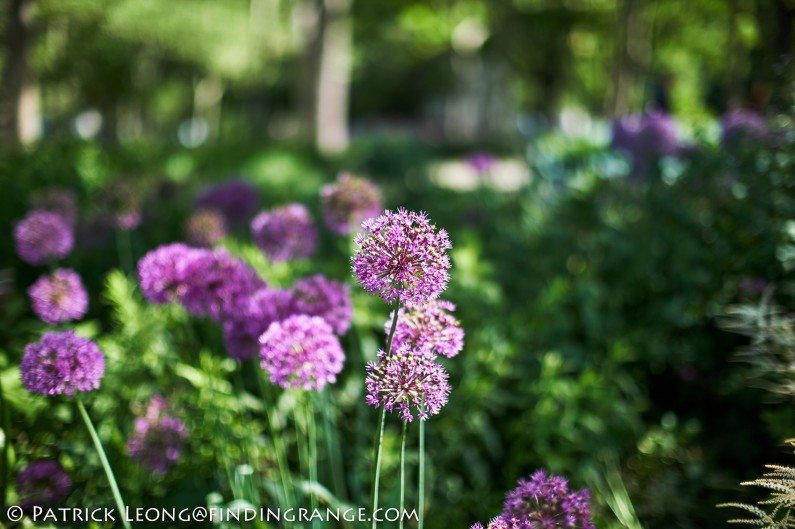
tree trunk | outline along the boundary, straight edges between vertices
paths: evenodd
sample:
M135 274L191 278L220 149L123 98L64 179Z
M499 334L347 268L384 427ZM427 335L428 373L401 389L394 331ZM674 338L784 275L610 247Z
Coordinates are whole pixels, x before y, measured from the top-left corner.
M29 69L28 55L31 39L31 31L25 19L26 8L30 5L29 0L6 0L6 26L2 42L5 56L0 84L0 141L4 143L26 143L39 138L41 132L40 127L38 87L32 81Z

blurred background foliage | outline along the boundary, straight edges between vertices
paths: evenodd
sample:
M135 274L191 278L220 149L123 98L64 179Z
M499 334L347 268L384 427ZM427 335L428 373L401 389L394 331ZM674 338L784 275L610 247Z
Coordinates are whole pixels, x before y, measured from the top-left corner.
M194 505L243 499L267 505L275 462L253 364L239 366L225 355L218 328L175 307L145 304L131 270L121 270L113 230L103 223L109 189L119 186L142 201L143 224L129 234L134 258L163 243L181 240L197 194L210 185L238 174L258 188L260 209L300 200L320 219L318 189L342 169L370 177L384 190L387 206L425 210L453 241L450 291L467 336L464 354L447 364L454 390L443 413L429 421L429 527L465 527L498 513L506 490L542 466L592 490L598 527L723 527L726 516L713 505L737 498L737 483L757 475L762 463L788 461L790 452L781 442L795 432L791 402L757 390L755 368L729 361L750 339L718 327L727 304L757 304L762 293L741 287L747 279L786 285L792 275L795 163L793 156L792 57L795 4L787 0L469 0L463 1L353 0L5 0L0 18L3 40L0 134L0 381L12 420L10 477L28 460L56 456L72 474L75 487L68 505L110 505L97 461L69 402L31 397L21 386L17 367L24 347L45 330L32 314L25 291L40 273L14 256L11 228L43 188L64 187L76 191L80 213L78 248L64 263L80 272L91 294L90 312L80 331L97 338L108 358L108 373L90 405L130 505ZM376 413L362 405L363 366L382 341L386 308L354 288L355 328L342 341L349 358L340 381L331 392L346 467L343 483L332 488L340 501L367 504ZM676 115L679 137L691 141L683 157L658 159L641 183L628 184L626 157L608 147L607 119L643 110L650 104ZM154 392L165 392L192 435L179 466L164 477L154 477L130 461L123 448L137 411ZM294 278L317 272L349 282L350 243L324 233L316 259L289 266L268 265L253 245L246 226L239 226L223 244L255 266L270 283L288 287ZM716 117L736 105L764 113L779 132L774 143L727 147L718 143ZM480 150L527 176L508 188L482 174L465 185L448 185L443 169ZM398 425L387 427L383 505L397 505ZM286 421L294 402L288 394L277 403L277 421ZM321 460L320 481L329 488L337 477ZM792 306L792 290L775 290L777 303ZM246 465L266 481L253 486Z

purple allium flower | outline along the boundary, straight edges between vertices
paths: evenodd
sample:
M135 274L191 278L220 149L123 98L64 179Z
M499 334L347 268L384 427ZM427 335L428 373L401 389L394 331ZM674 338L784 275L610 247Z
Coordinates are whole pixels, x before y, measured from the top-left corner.
M149 252L139 260L137 267L140 284L143 294L149 302L156 304L163 304L171 301L183 292L187 266L199 255L197 250L181 243L176 243L162 246Z
M212 246L225 237L227 233L226 222L223 215L215 210L206 209L195 212L189 219L186 228L186 238L189 243L198 246Z
M331 231L339 235L346 235L350 233L352 225L358 226L366 219L377 217L382 210L382 198L379 189L369 180L352 176L346 173L342 173L338 177L336 183L322 187L320 192L322 203L324 220Z
M139 186L132 180L128 178L121 178L113 181L102 191L102 206L105 214L109 219L111 224L117 229L128 231L134 229L140 225L141 217L142 192Z
M63 258L72 250L74 243L74 236L72 228L64 218L57 214L41 210L33 210L21 221L15 226L14 235L16 246L16 251L22 260L32 265L37 265L45 263L51 260Z
M466 160L467 164L480 174L488 173L493 167L495 163L495 159L491 154L484 152L474 152L468 156Z
M268 288L262 288L256 291L241 304L237 310L229 313L223 323L223 336L225 345L229 355L239 361L243 361L256 355L259 351L259 337L267 330L271 323L285 319L292 314L293 297L291 292Z
M206 189L196 200L197 209L211 209L221 212L228 224L235 224L247 221L256 211L258 200L258 192L251 184L241 179L232 179Z
M342 335L350 328L352 315L352 304L349 286L326 278L320 274L296 280L293 290L293 312L297 314L303 314L322 317L332 328L336 334Z
M734 147L746 140L755 141L760 141L767 135L767 128L764 120L761 115L753 111L744 109L734 109L723 115L720 122L721 128L721 142L724 147Z
M85 314L88 308L88 296L79 275L71 269L57 269L50 275L43 275L27 290L31 299L33 310L42 321L49 324L58 324L68 321L81 319Z
M447 402L450 389L447 373L441 365L434 362L434 355L427 351L414 351L405 346L395 349L393 343L393 351L390 356L384 351L378 351L378 361L369 363L367 367L366 390L366 403L377 408L383 405L387 412L397 410L404 421L409 422L413 421L412 407L416 410L418 417L422 420L438 413Z
M464 331L460 327L460 322L448 312L456 311L456 307L453 303L443 300L435 300L422 305L411 305L400 309L393 339L393 348L405 345L412 349L431 351L435 354L441 354L449 358L456 356L463 348ZM385 324L385 333L389 334L394 313L393 311Z
M651 112L643 116L639 133L637 149L636 154L643 156L657 157L676 154L678 147L678 142L676 130L676 124L673 118L669 115L662 112Z
M317 230L309 212L305 206L296 203L268 211L262 212L253 219L251 226L254 241L270 260L275 262L310 258L315 251L317 240Z
M38 460L30 463L17 474L16 487L20 506L27 511L36 506L46 507L57 504L67 497L71 489L71 478L59 463L53 460Z
M612 126L612 131L611 146L616 149L622 150L631 153L634 151L639 133L641 129L641 118L638 116L623 116L615 119Z
M66 394L72 396L77 391L87 392L98 388L105 369L105 361L103 353L93 341L78 336L72 331L50 332L43 335L39 343L28 344L25 348L20 368L23 385L31 392L46 395Z
M338 339L334 334L332 329L327 322L318 316L294 315L282 321L272 323L266 332L259 338L260 346L261 366L269 374L271 382L279 385L286 389L294 387L310 390L322 390L325 385L336 381L336 376L342 369L344 361L344 354Z
M590 498L588 490L571 491L567 480L563 477L548 475L542 470L538 470L531 475L529 480L520 479L516 488L507 493L502 515L506 519L515 518L519 520L518 529L555 529L559 528L584 529L594 529L589 506Z
M33 209L48 211L59 215L64 219L72 226L76 225L77 215L77 201L75 193L70 189L53 187L44 189L34 194L31 201Z
M510 519L502 515L494 518L490 521L485 529L521 529L525 527L518 519L514 518ZM469 529L484 529L483 525L478 522Z
M128 439L127 450L131 458L156 474L164 474L178 461L183 449L184 441L187 437L187 430L183 422L177 418L166 414L167 408L167 401L160 395L155 395L151 398L144 415L136 418L133 435Z
M353 241L360 247L352 258L352 269L360 284L370 293L380 295L386 303L395 302L420 304L436 298L446 287L449 277L450 260L445 251L451 247L447 232L443 229L436 231L424 213L414 213L401 208L395 213L388 210L376 219L369 219L362 223L363 233L359 233Z

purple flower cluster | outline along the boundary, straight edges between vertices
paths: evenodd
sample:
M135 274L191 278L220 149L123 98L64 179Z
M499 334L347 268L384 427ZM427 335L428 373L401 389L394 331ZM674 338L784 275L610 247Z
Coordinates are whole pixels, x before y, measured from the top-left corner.
M611 145L615 148L625 151L631 156L633 163L632 175L636 177L646 174L659 157L675 155L680 151L675 122L670 115L660 112L652 112L639 116L629 116L617 119L613 124L613 133Z
M269 375L271 382L287 389L292 387L321 391L326 384L335 382L337 374L343 369L344 354L338 339L327 322L318 316L295 315L281 321L272 323L264 334L259 338L261 365Z
M395 349L393 343L393 351L390 355L383 351L378 351L378 361L369 363L367 367L366 390L366 403L377 408L381 406L388 411L397 411L405 422L412 422L414 410L422 421L438 413L447 401L450 388L447 374L442 366L434 362L434 355L427 351L410 350L406 345Z
M343 335L351 327L352 305L349 286L326 278L320 274L296 280L292 291L293 300L292 309L294 313L322 317L332 328L336 334Z
M226 348L231 357L239 361L243 361L253 357L260 351L259 338L269 327L273 323L286 318L292 314L293 296L289 291L273 289L265 287L258 290L251 294L240 306L238 310L228 315L223 324L223 335Z
M388 210L376 219L369 219L362 223L363 233L358 234L353 241L360 247L352 258L352 269L360 284L370 293L380 295L387 304L397 300L404 303L421 304L436 298L445 288L449 279L450 260L445 251L452 247L445 229L436 230L425 214L412 212L401 208L395 213Z
M741 109L735 109L726 113L721 119L721 142L724 147L735 147L745 141L759 141L765 138L768 132L764 119L757 113L749 110Z
M260 213L251 222L252 235L256 244L271 261L275 262L310 258L315 250L318 236L317 230L309 212L305 206L296 203Z
M594 529L589 506L590 495L587 489L571 492L568 481L564 477L549 475L542 470L536 470L528 480L520 479L516 488L506 494L506 498L503 508L503 513L489 524L488 529ZM481 524L476 524L470 529L483 529Z
M46 395L66 394L72 396L77 391L87 392L98 388L105 369L105 361L103 353L93 341L78 336L72 331L52 332L44 334L39 343L27 344L20 366L23 385L31 392Z
M38 460L30 463L18 473L16 481L16 488L20 506L27 511L36 506L44 507L56 505L68 496L72 485L70 477L58 462L51 460Z
M179 243L159 247L145 255L138 263L139 280L144 295L151 303L162 304L176 299L192 314L202 316L208 315L217 320L223 320L226 315L234 313L252 292L264 287L265 283L257 276L256 272L241 260L235 258L223 249L214 250L190 247Z
M350 233L352 225L358 226L366 219L377 217L382 210L382 198L380 192L376 186L368 180L352 176L346 173L342 173L338 176L336 184L327 185L320 189L324 220L332 232L342 236Z
M211 209L220 212L225 218L228 224L235 224L247 221L256 211L258 200L257 190L249 183L241 179L233 179L211 187L203 192L196 200L197 209Z
M67 269L57 269L50 275L43 275L27 290L31 299L33 310L42 321L49 324L57 324L73 320L79 320L84 316L88 308L88 296L79 275L74 271Z
M464 332L458 320L448 312L454 312L456 308L453 303L443 300L435 300L422 305L412 305L399 309L398 319L393 339L393 348L406 346L414 350L430 351L451 358L457 355L463 348ZM385 332L389 334L393 313L385 324Z
M14 235L17 253L22 260L32 265L40 265L52 260L63 258L70 253L74 244L74 236L72 226L62 216L48 211L38 210L33 210L21 221L14 227Z
M144 415L135 419L134 433L127 442L127 450L131 458L156 474L164 474L178 461L183 449L184 441L187 437L187 429L181 420L167 414L167 402L162 396L156 395L151 398Z
M189 219L186 226L186 238L189 243L196 246L210 247L214 245L226 236L227 232L226 222L223 215L215 210L205 209L195 212Z

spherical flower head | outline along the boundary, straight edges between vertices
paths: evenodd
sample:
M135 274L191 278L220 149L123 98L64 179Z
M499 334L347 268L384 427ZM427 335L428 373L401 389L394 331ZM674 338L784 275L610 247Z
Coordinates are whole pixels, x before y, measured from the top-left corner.
M624 116L615 119L612 125L612 129L611 146L616 149L622 150L631 153L635 151L641 127L641 120L639 116Z
M88 392L98 388L105 369L105 361L103 353L94 341L78 336L73 331L50 332L43 335L39 343L27 344L20 366L23 385L31 392L46 395L56 395L65 394L71 396L77 391Z
M567 480L563 477L549 475L542 470L537 470L528 480L520 479L516 488L507 493L502 516L506 518L516 517L520 522L520 529L551 528L594 529L589 505L590 497L588 490L571 491Z
M393 347L407 346L411 349L429 351L451 358L460 353L463 348L464 332L458 320L448 312L456 311L456 307L453 303L443 300L435 300L421 305L412 305L399 309L398 319L393 338ZM390 333L394 311L385 325L385 334Z
M209 316L217 321L223 320L227 315L235 312L251 293L266 286L253 269L241 260L234 257L224 250L194 249L194 255L185 266L181 287L178 294L178 299L188 312L198 316Z
M272 323L264 334L260 338L260 349L261 365L269 375L271 382L279 385L286 389L291 387L322 391L326 384L335 382L337 374L343 369L344 354L338 339L327 322L320 317L303 315L293 315L282 321Z
M186 237L188 242L193 245L210 247L214 245L226 236L227 232L226 223L222 214L215 210L206 209L195 212L190 218L187 223L186 230Z
M412 422L414 410L422 421L438 413L447 402L450 389L447 373L441 365L434 362L434 355L427 351L416 351L404 346L395 349L393 343L393 351L390 356L384 351L378 351L378 361L369 363L367 367L366 390L366 403L377 408L383 406L388 411L397 411L404 422Z
M638 143L638 156L657 157L676 154L679 146L676 129L676 124L673 118L668 114L661 112L652 112L643 116L639 133Z
M388 210L378 218L366 220L362 225L363 233L358 234L353 241L359 246L352 260L352 270L363 288L373 294L379 294L386 303L398 302L421 304L434 299L446 288L449 278L450 258L445 252L452 247L445 229L436 230L424 213L410 212L401 208L395 213Z
M183 449L184 442L187 437L187 430L183 422L177 418L167 414L167 402L162 396L156 395L151 398L144 415L136 418L133 435L127 441L127 451L132 459L157 474L164 474L178 461Z
M51 460L38 460L30 463L17 475L16 488L19 499L20 506L28 512L35 506L46 507L58 504L68 496L72 485L70 477L58 462Z
M163 304L171 301L181 294L184 289L184 282L188 265L199 256L197 250L181 243L176 243L162 246L149 252L139 261L137 266L140 286L144 296L149 302L156 304Z
M210 209L218 211L223 215L228 225L237 224L249 220L256 210L258 199L258 193L255 187L240 178L227 181L206 189L196 200L197 209Z
M31 203L34 209L48 211L59 215L71 226L75 226L77 219L77 199L75 193L70 189L51 187L37 192L32 196Z
M352 305L349 286L329 279L321 275L315 275L297 280L293 288L293 312L297 314L303 314L322 317L332 328L336 334L343 335L351 327Z
M27 290L31 299L33 310L42 321L49 324L56 324L81 319L88 310L88 296L79 275L71 269L57 269L50 275L43 275Z
M293 297L290 292L271 288L261 288L250 295L237 310L228 314L222 325L224 344L230 356L240 362L256 356L259 351L259 337L267 330L271 323L282 320L293 314Z
M495 159L491 154L484 152L474 152L468 156L466 162L471 167L477 172L481 174L489 172L493 167L495 163Z
M305 206L296 203L261 213L254 218L251 224L251 229L255 243L271 261L276 262L310 258L314 252L317 242L317 230L309 212Z
M17 253L22 260L32 265L38 265L62 258L69 254L74 244L74 238L73 229L65 219L56 213L40 210L33 210L21 221L15 226L14 233Z
M331 231L339 235L348 235L351 231L351 226L358 226L366 219L377 217L382 210L382 199L380 191L371 181L344 173L338 176L337 183L325 186L320 190L324 220Z
M485 529L525 529L526 526L516 518L509 518L501 515L494 518L490 521ZM469 529L484 529L483 524L477 523Z
M745 141L752 142L758 142L764 139L768 132L764 119L758 113L744 109L735 109L722 116L720 124L721 126L721 142L724 147L735 147Z

